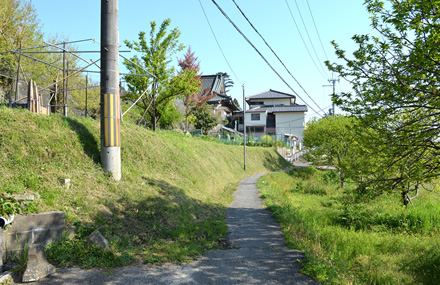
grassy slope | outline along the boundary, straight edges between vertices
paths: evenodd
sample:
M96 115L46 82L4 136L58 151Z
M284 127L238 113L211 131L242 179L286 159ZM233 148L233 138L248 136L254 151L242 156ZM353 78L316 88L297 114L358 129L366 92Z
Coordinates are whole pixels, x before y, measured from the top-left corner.
M225 145L187 137L171 132L152 132L130 124L122 124L122 180L116 183L103 171L99 162L100 151L99 122L89 119L75 119L56 116L42 116L23 111L0 108L0 177L2 193L23 193L40 194L37 201L38 211L60 210L66 212L68 223L81 224L75 245L64 245L52 250L61 258L55 262L66 265L79 262L85 266L126 264L137 257L148 262L167 261L183 261L198 255L207 249L218 246L225 237L224 209L231 201L234 188L241 179L250 175L289 166L273 149L247 148L247 171L243 170L243 147ZM121 260L112 262L83 260L74 259L71 255L92 255L86 249L77 245L83 242L85 235L94 229L98 229L112 242L112 254ZM71 188L65 189L61 182L63 178L71 178Z

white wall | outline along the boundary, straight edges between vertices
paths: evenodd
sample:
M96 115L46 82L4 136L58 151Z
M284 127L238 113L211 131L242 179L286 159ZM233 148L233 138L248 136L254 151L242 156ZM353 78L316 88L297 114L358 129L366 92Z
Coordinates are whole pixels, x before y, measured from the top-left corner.
M245 113L246 126L266 126L266 124L267 116L265 112L261 113ZM251 120L251 114L260 114L260 120L256 121L257 120Z
M254 99L249 102L264 102L264 105L270 105L268 106L277 105L283 105L290 106L291 104L291 99L287 98L283 99ZM255 108L258 106L256 105L249 105L248 103L249 108Z
M298 137L299 141L302 141L303 136L303 132L305 128L305 112L285 112L281 113L276 113L276 123L277 133L289 134L293 134L294 136Z
M288 98L284 99L264 99L264 104L267 105L283 105L290 106L290 99Z

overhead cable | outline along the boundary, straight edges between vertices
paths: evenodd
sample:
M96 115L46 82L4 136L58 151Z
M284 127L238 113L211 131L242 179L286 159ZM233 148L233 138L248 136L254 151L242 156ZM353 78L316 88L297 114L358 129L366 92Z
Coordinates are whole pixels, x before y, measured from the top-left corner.
M278 60L283 66L289 74L296 82L306 94L312 101L321 111L325 113L325 112L315 101L308 93L299 82L293 75L276 53L272 48L267 42L264 38L250 21L238 5L235 0L232 0L233 2L236 6L243 16L254 30L260 37L264 42L266 45L272 52Z
M300 9L298 5L297 0L295 0L295 3L299 14L305 30L310 43L317 60L320 66L324 72L325 75L327 71L325 70L319 57L314 46L313 41L312 41L303 17Z
M201 2L201 0L199 0L199 2L205 17L208 24L215 40L224 58L232 73L235 77L239 83L241 86L242 84L238 77L235 73L225 55L222 49L211 25L204 8Z
M216 2L215 0L211 0L225 17L234 27L242 36L254 49L266 63L272 70L288 87L297 97L303 101L305 105L306 105L312 110L317 113L319 113L317 111L313 109L310 105L307 104L305 100L302 99L299 95L285 80L275 69L261 53L253 44L243 33L230 18L221 8Z
M317 70L321 75L324 79L328 79L326 77L319 68L316 63L312 56L304 39L293 14L287 0L285 0L286 3L292 19L296 27L302 41L314 65Z
M308 6L308 7L313 23L320 42L321 47L327 60L328 60L328 56L327 55L321 39L320 34L317 28L316 23L314 19L312 11L310 6L308 0L306 1Z

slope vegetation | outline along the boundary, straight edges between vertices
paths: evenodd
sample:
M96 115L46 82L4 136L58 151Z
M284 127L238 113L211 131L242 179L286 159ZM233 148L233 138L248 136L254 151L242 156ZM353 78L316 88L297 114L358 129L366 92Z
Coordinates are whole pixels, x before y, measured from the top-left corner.
M290 166L271 148L247 148L247 171L243 170L243 148L205 141L201 139L188 137L169 131L152 132L131 124L123 123L121 128L122 148L122 180L116 183L100 166L100 134L99 122L91 119L81 119L67 118L55 115L49 117L33 114L26 111L0 108L0 192L4 194L34 194L37 198L30 210L37 212L59 210L66 213L68 223L77 226L77 235L72 241L65 240L48 248L48 255L52 262L67 266L80 263L83 267L124 265L137 260L151 263L189 260L198 256L208 249L226 245L225 207L232 201L232 194L238 182L244 177ZM104 253L88 248L85 244L86 235L97 228L111 241L112 247L110 251ZM70 188L64 185L64 179L70 179Z

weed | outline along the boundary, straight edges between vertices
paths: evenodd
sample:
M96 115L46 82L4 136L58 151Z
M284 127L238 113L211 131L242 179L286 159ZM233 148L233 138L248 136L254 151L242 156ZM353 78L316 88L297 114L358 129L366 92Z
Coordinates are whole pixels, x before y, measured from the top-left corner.
M439 197L433 193L422 193L413 206L406 209L400 206L398 195L386 194L378 196L372 196L367 199L360 198L353 184L342 191L336 186L338 183L331 172L316 172L311 175L304 175L295 171L287 173L277 173L262 177L258 185L267 208L271 210L283 228L288 246L305 252L307 258L303 263L303 272L310 275L323 284L437 284L439 279L440 257L439 251L440 243L438 228L440 214Z
M22 274L26 270L28 258L29 246L26 242L22 251L18 252L12 257L12 261L17 264L16 266L11 269L12 272L16 274Z

